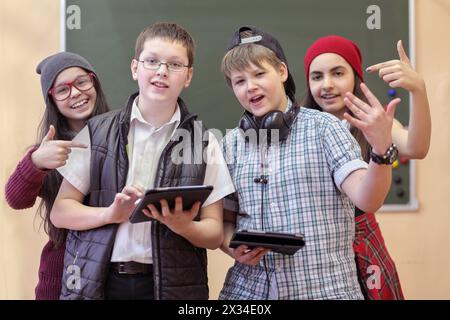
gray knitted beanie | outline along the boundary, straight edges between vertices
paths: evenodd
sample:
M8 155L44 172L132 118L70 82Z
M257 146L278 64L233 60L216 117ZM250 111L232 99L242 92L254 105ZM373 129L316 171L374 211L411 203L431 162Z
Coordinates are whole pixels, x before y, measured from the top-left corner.
M73 67L79 67L84 69L90 72L95 72L92 66L86 59L79 55L74 53L68 52L61 52L50 56L46 58L41 62L39 64L36 69L36 72L41 75L41 86L43 95L47 106L49 105L50 98L48 93L59 73L68 68Z

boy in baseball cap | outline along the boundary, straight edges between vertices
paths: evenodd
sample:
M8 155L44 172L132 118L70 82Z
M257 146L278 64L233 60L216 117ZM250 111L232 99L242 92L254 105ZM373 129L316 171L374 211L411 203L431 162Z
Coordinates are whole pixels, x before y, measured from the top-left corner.
M355 192L363 185L371 185L367 164L362 160L358 144L341 122L337 118L318 111L299 107L295 99L295 85L284 51L275 37L257 27L241 26L233 35L227 51L222 61L222 70L228 83L245 111L238 126L226 135L222 143L223 152L236 189L235 193L224 199L224 242L221 248L236 261L228 273L219 299L363 299L357 277L352 242L354 235L353 203L364 205L366 210L374 210L381 206L389 188L391 173L391 166L379 166L370 168L383 183L380 197L371 197L371 203L361 201L362 194ZM305 235L306 246L291 256L273 252L261 247L253 248L242 245L234 249L229 247L234 229L255 230ZM246 139L248 131L253 130L258 134L263 130L278 131L279 141L274 141L272 132L270 143L261 143L263 139L258 139L256 144Z

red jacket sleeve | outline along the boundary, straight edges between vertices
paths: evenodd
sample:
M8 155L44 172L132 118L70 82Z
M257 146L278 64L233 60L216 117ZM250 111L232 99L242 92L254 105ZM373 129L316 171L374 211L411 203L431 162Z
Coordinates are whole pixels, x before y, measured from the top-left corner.
M32 207L35 203L36 199L39 195L43 183L47 173L47 171L38 169L33 163L31 159L31 155L37 148L36 146L27 152L27 153L17 166L14 172L11 174L5 187L5 197L10 207L14 209L24 209Z

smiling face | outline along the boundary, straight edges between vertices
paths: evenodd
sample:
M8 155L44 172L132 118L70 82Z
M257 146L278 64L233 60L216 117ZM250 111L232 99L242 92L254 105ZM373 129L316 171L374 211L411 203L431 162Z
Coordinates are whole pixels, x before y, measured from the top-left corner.
M192 78L193 68L184 67L181 71L172 71L168 69L166 64L161 64L157 70L145 69L143 63L133 59L131 64L131 68L133 79L137 80L139 88L139 102L140 106L151 105L157 107L175 106L178 98L182 90L189 86ZM180 42L169 40L162 38L153 38L146 41L139 57L140 61L151 60L157 60L164 63L175 63L185 65L189 63L186 49Z
M248 111L257 117L261 117L269 112L277 110L284 111L287 105L287 99L284 87L284 83L287 79L288 73L286 65L282 62L277 70L271 64L266 61L262 61L259 66L252 64L244 70L232 70L230 74L230 82L235 95L242 106Z
M95 86L86 91L81 91L71 85L71 92L69 97L62 101L58 101L53 98L52 99L59 111L66 118L71 129L78 132L85 125L86 121L92 114L94 110L97 97ZM84 76L88 74L84 69L77 67L71 67L60 72L54 81L53 88L63 84L71 83L80 76Z
M311 94L315 101L324 111L332 114L341 119L343 118L343 115L347 109L344 102L345 93L354 91L355 83L355 76L352 67L348 64L346 60L339 55L332 53L325 53L316 57L310 64L308 81Z

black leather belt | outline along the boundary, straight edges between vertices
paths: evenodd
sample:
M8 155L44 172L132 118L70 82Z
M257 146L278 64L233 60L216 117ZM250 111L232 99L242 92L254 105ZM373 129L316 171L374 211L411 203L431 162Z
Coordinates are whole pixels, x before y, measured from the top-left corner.
M153 271L153 264L145 264L132 261L128 262L115 262L111 263L111 269L116 272L120 274L128 274L132 275L139 274L151 274Z

